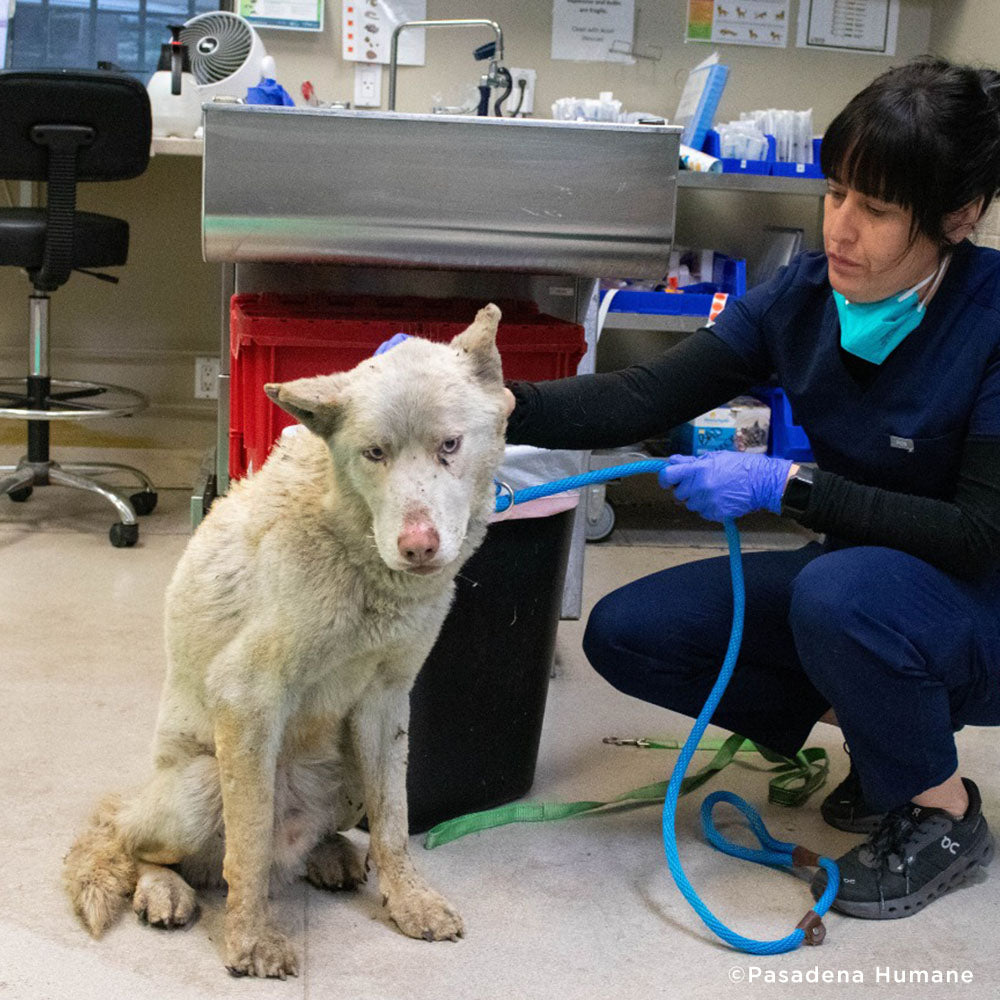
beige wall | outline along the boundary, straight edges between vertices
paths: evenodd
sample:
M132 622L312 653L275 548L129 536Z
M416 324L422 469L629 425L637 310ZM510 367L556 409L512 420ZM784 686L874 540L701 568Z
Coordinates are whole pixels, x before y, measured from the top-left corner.
M953 61L1000 67L1000 5L994 0L938 0L935 6L932 22L932 32L936 42L935 50Z
M129 265L112 270L121 281L116 286L77 273L51 297L52 374L64 377L87 378L132 386L148 394L156 404L205 413L215 404L193 401L193 367L196 354L217 354L219 337L219 269L200 260L200 191L201 161L199 157L155 156L144 174L130 181L80 186L77 208L126 218L130 225ZM0 370L5 375L23 375L27 359L27 298L32 286L22 272L0 267ZM0 185L0 206L18 195L17 184ZM13 432L8 420L0 423L0 436L9 441Z
M429 18L485 17L496 20L503 28L506 62L511 66L537 69L535 116L548 117L553 100L565 96L596 96L600 91L611 90L629 109L671 115L675 110L688 70L712 52L712 45L683 42L687 4L682 0L638 0L637 51L663 50L659 60L641 59L632 65L551 60L552 0L426 0ZM719 116L728 119L743 110L764 106L813 107L818 129L822 129L848 98L893 61L884 57L839 53L819 53L795 48L794 41L785 49L757 49L746 46L720 46L720 57L732 68ZM275 57L284 84L297 98L300 81L310 78L323 100L352 100L353 68L339 60L341 41L339 4L326 0L327 27L321 37L303 37L275 31L261 33L266 46ZM429 111L432 95L464 82L475 84L485 65L472 59L472 49L493 37L488 29L461 28L426 31L426 66L399 69L397 108L406 111ZM901 59L927 50L934 0L902 0L898 52ZM799 3L790 3L793 30ZM387 75L383 71L383 102L388 94Z
M91 186L81 191L81 208L127 217L132 225L131 263L120 271L121 283L115 287L77 275L53 297L53 364L65 375L99 377L143 388L159 407L202 414L209 423L213 405L192 400L193 356L217 352L219 332L219 270L200 260L200 162L197 158L157 156L144 176L129 182ZM727 118L755 106L812 107L820 130L852 94L887 66L929 49L987 60L999 36L995 0L960 3L943 0L902 0L897 58L805 52L792 45L783 50L730 46L719 49L732 71L719 116ZM639 50L661 47L662 58L631 65L550 61L551 0L482 0L427 0L430 17L488 16L504 27L507 63L537 70L536 114L546 115L553 99L560 96L589 96L610 89L628 108L670 115L675 108L687 70L711 51L709 46L683 43L686 4L680 0L640 1ZM683 242L712 244L730 252L743 252L764 223L805 225L814 241L819 207L817 199L683 193L678 212L678 236ZM266 31L261 35L277 62L279 79L297 98L302 80L310 78L322 100L351 99L354 68L340 61L340 5L327 0L327 28L319 35ZM474 84L483 66L472 61L471 52L489 33L465 29L427 33L427 66L399 70L399 108L427 111L431 94L463 80ZM24 365L27 282L23 276L0 268L0 366L5 374L20 372ZM792 3L792 37L799 4Z

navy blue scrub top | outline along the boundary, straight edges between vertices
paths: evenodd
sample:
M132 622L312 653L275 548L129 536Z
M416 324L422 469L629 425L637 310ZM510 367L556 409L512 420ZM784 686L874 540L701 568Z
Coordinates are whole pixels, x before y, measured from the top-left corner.
M769 281L726 306L711 331L748 362L763 380L774 373L789 399L795 421L807 432L818 467L860 483L914 495L948 499L952 498L966 436L1000 436L1000 252L965 242L959 245L923 320L866 380L850 373L840 347L839 319L828 279L826 256L820 252L804 252Z

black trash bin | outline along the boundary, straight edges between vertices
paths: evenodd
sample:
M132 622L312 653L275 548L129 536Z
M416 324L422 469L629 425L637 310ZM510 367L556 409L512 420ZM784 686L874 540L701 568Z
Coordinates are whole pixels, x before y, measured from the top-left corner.
M446 819L506 803L527 794L534 776L571 538L574 509L545 516L514 519L491 523L484 543L463 568L457 580L456 598L436 643L412 689L409 740L408 798L410 833L419 833Z

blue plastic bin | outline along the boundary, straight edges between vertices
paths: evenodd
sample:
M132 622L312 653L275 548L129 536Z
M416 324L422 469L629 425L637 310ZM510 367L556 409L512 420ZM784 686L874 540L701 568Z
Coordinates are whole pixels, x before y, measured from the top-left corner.
M813 138L813 162L808 164L795 162L780 162L776 160L772 165L772 175L779 176L794 176L808 178L819 178L823 176L820 164L820 151L822 139L818 138Z
M790 459L797 462L814 462L814 457L808 437L802 427L794 423L791 407L786 394L780 387L766 386L753 389L752 395L768 403L771 410L768 450L768 454L777 457Z
M769 175L774 162L776 145L774 137L770 135L765 136L768 143L768 149L766 159L759 160L740 159L720 156L720 136L716 130L711 129L707 132L705 141L702 148L705 153L721 160L723 173L736 173L760 175Z
M716 253L713 263L713 281L693 284L673 292L626 288L618 290L608 312L635 313L651 315L709 315L715 294L722 292L735 296L742 296L746 291L746 264L744 260ZM601 290L602 299L607 290Z
M813 163L781 162L776 159L776 142L774 136L767 134L768 148L767 157L763 160L743 160L734 158L720 157L720 138L718 132L713 129L707 133L703 148L704 152L721 160L723 172L762 175L787 176L796 176L806 178L818 178L823 176L819 161L822 138L813 138Z

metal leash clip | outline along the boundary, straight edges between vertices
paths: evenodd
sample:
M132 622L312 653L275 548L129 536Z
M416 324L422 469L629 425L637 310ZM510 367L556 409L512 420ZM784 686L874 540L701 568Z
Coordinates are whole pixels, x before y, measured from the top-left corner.
M645 738L623 738L615 736L611 736L603 738L602 743L618 746L623 746L644 748L648 748L652 745L650 740Z
M495 519L500 520L505 519L513 509L514 505L514 489L507 483L497 479L493 479L496 487L495 503ZM506 494L509 498L509 503L507 507L500 511L496 510L497 505L501 498Z

